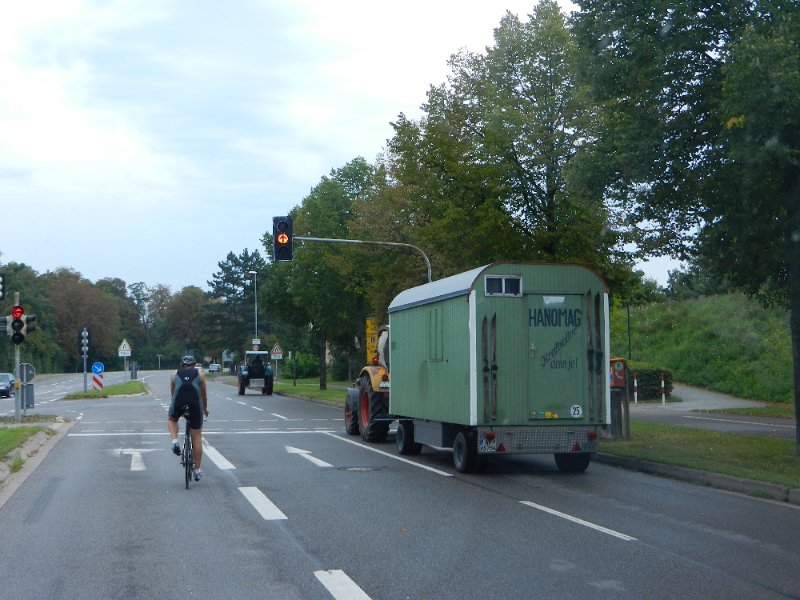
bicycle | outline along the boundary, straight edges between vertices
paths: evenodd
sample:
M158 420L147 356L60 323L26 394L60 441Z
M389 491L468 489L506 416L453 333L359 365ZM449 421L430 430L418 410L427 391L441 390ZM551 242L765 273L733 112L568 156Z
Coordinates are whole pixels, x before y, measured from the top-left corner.
M194 470L193 447L190 433L189 418L189 404L183 406L183 416L185 420L185 435L181 458L181 464L184 468L185 474L185 488L189 489L189 484L194 475Z

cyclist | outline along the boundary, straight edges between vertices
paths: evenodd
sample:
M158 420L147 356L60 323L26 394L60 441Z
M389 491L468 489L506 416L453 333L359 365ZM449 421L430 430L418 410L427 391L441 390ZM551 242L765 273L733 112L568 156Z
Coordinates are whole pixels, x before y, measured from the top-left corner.
M178 442L178 422L183 413L183 407L189 404L189 417L188 422L192 442L195 467L195 480L199 481L203 474L201 467L202 459L202 438L203 416L209 416L205 376L196 366L197 362L192 355L182 357L180 366L171 380L170 385L171 400L168 417L168 428L172 443L172 451L177 455L182 454Z

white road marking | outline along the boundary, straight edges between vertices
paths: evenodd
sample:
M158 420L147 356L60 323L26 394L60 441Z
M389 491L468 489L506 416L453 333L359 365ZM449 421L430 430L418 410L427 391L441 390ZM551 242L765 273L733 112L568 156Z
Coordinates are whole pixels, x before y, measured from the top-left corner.
M364 449L380 454L384 456L410 465L416 467L447 477L452 477L452 474L403 458L366 445L340 436L333 432L324 432L328 435L338 440L349 443Z
M684 418L690 419L705 420L740 424L755 425L770 428L774 427L780 428L795 429L794 425L771 424L767 423L745 421L739 420L717 418L696 416L684 415Z
M256 487L240 487L239 489L244 496L265 520L283 520L287 519L286 515L281 511Z
M369 596L358 586L341 570L320 570L313 573L333 597L336 600L371 600Z
M332 465L326 462L311 455L311 451L296 448L289 446L285 446L287 453L292 454L297 454L319 467L332 467Z
M263 413L264 409L259 407L254 406L250 407L258 411L262 411Z
M523 504L550 514L567 520L599 531L626 541L636 541L636 538L627 535L601 526L561 512L555 510L529 501L519 501Z
M156 450L154 449L119 448L112 451L115 454L119 456L124 455L131 455L130 471L142 471L146 470L142 454L148 452L152 452Z
M232 470L237 468L231 463L218 451L203 438L203 456L209 458L220 470Z
M288 418L284 416L274 413L270 413L274 416L282 420L288 420Z

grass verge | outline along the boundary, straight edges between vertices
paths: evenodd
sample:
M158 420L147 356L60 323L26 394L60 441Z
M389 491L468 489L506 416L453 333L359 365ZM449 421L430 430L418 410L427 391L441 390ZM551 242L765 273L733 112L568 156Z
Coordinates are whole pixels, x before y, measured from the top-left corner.
M86 399L93 399L108 398L112 396L141 394L149 391L146 385L140 381L132 381L104 387L102 391L96 390L90 390L86 392L78 392L70 394L64 397L65 400Z
M343 405L347 394L346 389L350 382L328 381L328 389L324 390L319 389L319 378L309 378L307 379L299 379L295 382L290 379L279 380L274 386L274 391L292 395L335 402L339 403Z
M712 431L639 422L632 422L631 427L631 441L604 440L600 447L602 452L619 456L697 469L731 476L783 485L796 488L800 487L800 458L795 455L794 440L716 432Z
M8 427L0 429L0 459L5 459L10 453L15 451L25 443L29 438L34 436L38 433L47 429L42 427Z

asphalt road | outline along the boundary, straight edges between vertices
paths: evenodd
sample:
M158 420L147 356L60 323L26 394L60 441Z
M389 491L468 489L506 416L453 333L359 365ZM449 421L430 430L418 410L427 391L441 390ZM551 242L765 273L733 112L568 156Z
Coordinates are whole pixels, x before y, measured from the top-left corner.
M800 598L800 510L797 506L770 502L593 463L584 474L558 474L551 457L511 457L493 462L486 473L465 476L454 471L450 453L425 449L420 457L399 457L393 443L369 445L344 434L340 409L290 397L236 396L234 387L209 383L211 415L204 430L206 477L186 491L177 458L170 451L165 428L168 378L162 374L145 374L153 395L97 401L65 401L57 399L68 387L82 388L82 379L55 378L36 392L41 412L71 417L76 423L0 509L0 587L3 597L18 599L201 598L417 599L422 598Z

